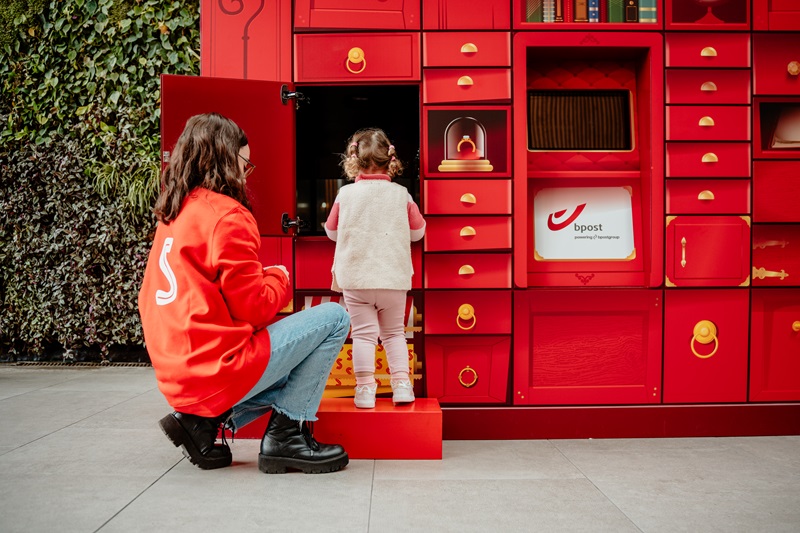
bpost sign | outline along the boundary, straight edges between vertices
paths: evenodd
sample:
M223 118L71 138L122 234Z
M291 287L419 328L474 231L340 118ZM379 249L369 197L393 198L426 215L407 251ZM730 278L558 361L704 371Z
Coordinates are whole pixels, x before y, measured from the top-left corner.
M536 261L571 260L609 260L624 261L635 259L631 191L627 187L600 187L566 188L545 188L536 193L533 206L534 220L534 249Z

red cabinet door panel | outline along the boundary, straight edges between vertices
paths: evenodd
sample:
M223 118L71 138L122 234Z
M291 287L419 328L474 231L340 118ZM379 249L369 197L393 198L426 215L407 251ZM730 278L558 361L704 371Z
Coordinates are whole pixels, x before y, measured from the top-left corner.
M511 100L511 69L426 69L423 73L423 103L480 102L506 102Z
M752 273L754 286L771 286L775 287L800 285L800 225L766 225L756 224L753 228L753 234Z
M294 76L297 83L306 82L345 82L362 83L368 81L418 81L420 77L419 43L420 38L418 33L388 33L384 34L295 34L295 53Z
M426 334L450 334L469 335L492 334L511 334L511 290L451 291L425 291L424 321Z
M701 33L670 33L666 35L666 67L690 67L713 68L750 67L750 35L746 33L718 33L705 32Z
M750 180L695 179L689 180L671 179L666 181L666 197L667 214L696 214L700 215L713 214L750 214Z
M506 336L469 337L453 336L428 336L425 340L425 373L427 381L427 397L437 398L441 404L491 404L506 403L511 345L511 338Z
M750 143L682 143L670 142L666 144L667 158L666 176L671 178L682 177L690 178L713 177L723 177L740 178L750 177L751 147Z
M425 32L423 36L423 67L508 67L511 63L511 38L509 32Z
M800 321L800 289L784 290L776 291L772 289L756 289L752 291L750 353L750 401L800 401Z
M664 381L663 398L665 403L743 402L747 399L749 297L748 290L730 289L723 290L666 291L664 297L664 328L669 333L664 336Z
M504 254L427 254L425 258L425 288L433 288L481 289L486 288L511 288L511 253Z
M443 30L476 29L496 30L511 29L511 3L507 0L483 0L479 2L472 0L424 0L423 5L423 29L428 30Z
M755 94L764 95L800 95L800 75L791 73L800 61L800 35L797 31L800 26L796 24L800 21L800 12L795 17L794 33L778 34L755 34L753 38L754 56L753 73Z
M800 222L800 161L753 161L753 222Z
M666 104L749 104L751 95L750 86L750 70L709 70L669 69L666 73Z
M526 290L515 293L514 315L513 402L520 405L547 404L603 404L660 403L661 397L662 291L641 289Z
M426 220L425 251L489 250L496 249L511 249L511 217L491 217L432 217Z
M295 0L294 19L295 30L330 29L373 29L396 30L418 30L420 26L420 2L412 2L405 0Z
M747 106L674 106L667 106L666 125L666 140L671 141L749 141L751 137L751 108Z
M424 193L423 209L426 215L445 214L464 215L511 214L511 180L447 180L427 179L423 181Z
M750 224L749 217L735 216L680 216L667 218L666 249L666 286L688 287L693 286L748 286L750 281Z

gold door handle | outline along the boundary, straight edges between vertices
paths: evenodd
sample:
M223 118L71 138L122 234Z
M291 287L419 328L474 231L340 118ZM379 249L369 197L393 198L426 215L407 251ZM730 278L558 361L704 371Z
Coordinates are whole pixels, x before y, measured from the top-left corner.
M460 51L464 54L468 55L469 54L474 54L478 52L478 50L477 46L473 43L467 42L462 45Z
M464 193L460 198L460 202L468 204L476 204L477 200L475 196L471 193Z
M698 200L705 201L711 201L715 199L715 196L712 191L708 190L702 190L698 195Z
M790 75L794 76L798 76L799 73L800 75L800 62L796 61L791 61L787 66L787 70Z
M681 265L684 269L687 263L686 258L686 244L687 242L685 237L681 238L682 254L682 255Z
M478 377L477 372L468 365L460 371L458 377L460 384L466 388L472 387L477 383ZM472 373L472 379L470 382L466 382L463 378L465 373Z
M458 87L459 86L472 86L474 83L473 79L469 76L468 75L464 75L459 78L457 82Z
M719 160L717 155L712 152L708 152L702 156L701 161L704 163L711 163L718 162Z
M471 226L466 226L462 227L459 233L460 237L471 237L476 235L476 230Z
M704 127L711 127L715 125L715 122L713 118L709 116L704 116L699 120L698 125Z
M713 47L709 46L702 49L700 53L701 57L715 57L718 55L716 49Z
M471 304L463 304L459 307L456 322L458 327L463 330L467 331L473 329L476 324L476 318L474 308ZM469 325L462 325L462 322L467 322Z
M794 321L792 325L792 330L797 333L798 332L800 332L800 321Z
M458 273L461 276L465 276L474 274L475 272L474 268L470 265L466 264L467 265L463 265L459 268Z
M779 246L784 249L788 243L787 241L777 241L773 240L771 241L765 241L753 244L753 249L764 249L768 247Z
M695 356L702 359L706 359L711 357L718 351L719 343L717 336L717 329L715 324L708 320L701 320L694 326L692 339L690 342L690 346L691 350ZM699 354L695 348L695 343L706 345L711 343L715 343L714 349L710 354L704 355Z
M762 267L753 267L752 272L752 276L757 279L774 278L778 278L781 280L783 280L790 275L783 270L783 268L780 272L774 271L769 271Z
M702 84L700 90L706 92L712 92L717 91L717 86L714 82L710 81L709 81Z
M358 74L364 71L366 67L366 61L363 50L358 47L354 47L349 50L347 59L346 63L346 67L348 71L354 74ZM358 71L350 67L351 63L355 65L361 65L361 67Z

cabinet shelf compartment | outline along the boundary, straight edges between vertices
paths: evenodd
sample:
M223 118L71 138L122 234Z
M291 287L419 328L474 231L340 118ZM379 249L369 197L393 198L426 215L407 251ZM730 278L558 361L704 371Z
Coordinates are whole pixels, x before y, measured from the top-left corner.
M753 159L800 159L800 98L770 97L756 97L753 102L753 132L754 136L753 149Z
M729 31L750 30L750 0L735 0L703 3L692 0L665 0L665 28L671 30Z
M553 22L544 22L545 14L545 0L514 0L514 29L540 31L544 30L565 31L579 30L594 31L598 30L613 31L655 31L663 28L663 16L659 8L662 2L652 2L652 7L656 10L644 15L641 5L631 10L626 10L623 0L616 0L615 5L607 9L598 2L596 22L590 22L590 4L588 0L582 3L580 8L576 7L576 0L556 0L553 6ZM625 22L626 16L631 22Z

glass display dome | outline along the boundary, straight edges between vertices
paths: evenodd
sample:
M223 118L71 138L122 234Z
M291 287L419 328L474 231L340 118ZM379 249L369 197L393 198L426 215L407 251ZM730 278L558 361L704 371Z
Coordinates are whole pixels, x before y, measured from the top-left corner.
M491 172L493 167L488 160L486 146L486 131L483 125L473 117L460 117L451 121L445 129L444 134L444 159L438 169L442 172Z

